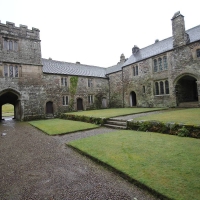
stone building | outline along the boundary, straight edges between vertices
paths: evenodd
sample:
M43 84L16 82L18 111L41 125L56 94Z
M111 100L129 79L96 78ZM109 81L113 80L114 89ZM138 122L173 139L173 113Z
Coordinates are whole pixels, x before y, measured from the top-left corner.
M94 107L94 103L99 101L100 107L105 108L109 105L117 107L130 107L134 106L143 107L166 107L189 106L198 107L200 103L200 25L185 31L184 17L178 12L172 17L172 37L160 41L156 40L154 44L141 49L135 45L132 50L132 54L127 60L122 53L119 62L115 65L107 68L85 65L78 62L74 63L63 62L41 58L41 50L40 31L35 28L29 29L25 26L15 27L15 24L8 22L5 24L0 23L0 118L2 118L2 105L9 103L14 105L15 118L19 120L26 120L58 115L63 112L67 112L71 110L86 110Z

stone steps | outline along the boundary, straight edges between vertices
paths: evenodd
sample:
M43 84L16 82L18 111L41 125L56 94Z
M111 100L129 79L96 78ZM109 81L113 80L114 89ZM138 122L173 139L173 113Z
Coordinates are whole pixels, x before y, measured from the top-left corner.
M54 115L52 114L46 114L46 119L50 119L54 118Z
M193 101L195 102L184 102L180 103L178 107L187 108L192 108L199 107L199 105L198 101Z
M110 118L112 119L107 120L106 124L103 125L110 128L119 129L126 129L127 127L127 122L124 120L120 120L114 119Z

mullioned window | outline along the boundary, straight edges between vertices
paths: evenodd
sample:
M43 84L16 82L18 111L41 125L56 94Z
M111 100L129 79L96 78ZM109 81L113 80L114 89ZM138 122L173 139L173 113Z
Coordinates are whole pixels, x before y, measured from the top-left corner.
M161 57L160 57L153 60L153 70L154 72L158 72L163 71L168 69L167 57L165 56Z
M162 95L169 94L169 84L168 80L163 80L159 81L156 81L155 84L155 95Z

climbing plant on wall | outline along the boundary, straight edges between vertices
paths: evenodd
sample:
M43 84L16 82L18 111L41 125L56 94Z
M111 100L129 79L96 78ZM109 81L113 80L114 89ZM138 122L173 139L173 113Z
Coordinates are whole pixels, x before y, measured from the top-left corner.
M74 110L74 97L76 93L78 81L78 77L77 76L74 76L70 77L70 85L69 90L71 98L70 97L69 108L70 110Z

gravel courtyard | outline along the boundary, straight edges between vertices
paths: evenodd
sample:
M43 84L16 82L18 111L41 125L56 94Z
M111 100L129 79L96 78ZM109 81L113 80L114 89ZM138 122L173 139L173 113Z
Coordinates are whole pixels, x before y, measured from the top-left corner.
M95 200L99 199L104 200L108 199L117 200L131 199L134 200L152 200L156 198L144 191L129 183L120 177L101 166L95 163L89 159L79 154L65 145L69 141L89 136L113 131L112 129L102 128L60 136L48 136L25 122L16 122L13 120L7 120L0 122L0 178L0 200L34 200L41 200L60 200L64 199L75 200L73 199Z

